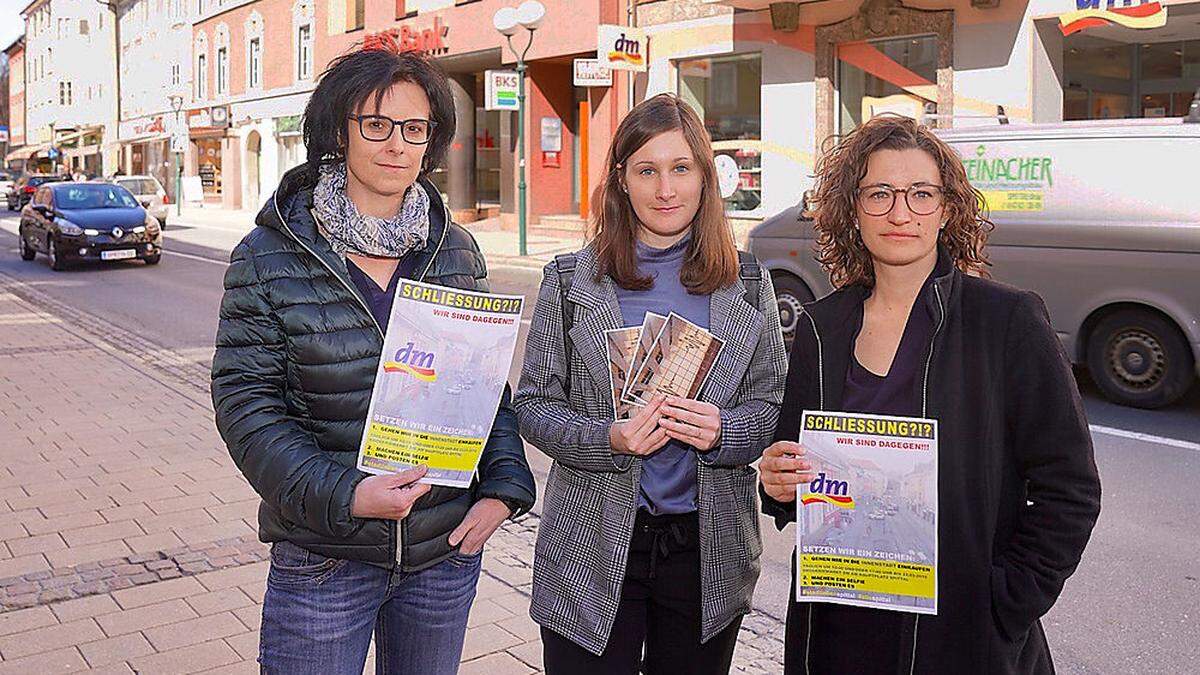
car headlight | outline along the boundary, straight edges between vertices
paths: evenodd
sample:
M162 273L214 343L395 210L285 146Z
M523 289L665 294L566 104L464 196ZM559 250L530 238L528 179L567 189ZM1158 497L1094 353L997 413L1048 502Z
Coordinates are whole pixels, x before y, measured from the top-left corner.
M60 231L63 235L70 236L79 236L85 233L82 228L63 217L56 220Z

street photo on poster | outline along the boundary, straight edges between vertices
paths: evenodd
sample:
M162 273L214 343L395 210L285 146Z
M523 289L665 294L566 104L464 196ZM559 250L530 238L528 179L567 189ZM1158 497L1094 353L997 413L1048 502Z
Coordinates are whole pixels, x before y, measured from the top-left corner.
M646 405L654 394L672 395L695 400L702 388L723 346L724 342L704 329L688 321L678 314L671 313L638 369L628 393L629 400Z
M804 410L799 441L805 449L815 475L811 482L797 486L797 553L796 598L798 602L823 602L925 614L937 614L938 518L937 484L938 420Z
M646 312L635 343L635 350L630 370L630 374L621 392L621 400L638 405L643 405L638 401L629 398L629 390L633 380L633 375L637 373L666 322L668 317L651 312Z
M417 465L428 466L428 472L421 482L452 487L469 487L493 423L513 359L524 297L471 292L402 279L398 284L356 466L362 471L375 474L394 473Z
M604 331L609 370L611 399L614 411L614 419L619 422L630 419L641 406L622 400L622 393L625 386L632 375L632 363L641 327L632 327Z

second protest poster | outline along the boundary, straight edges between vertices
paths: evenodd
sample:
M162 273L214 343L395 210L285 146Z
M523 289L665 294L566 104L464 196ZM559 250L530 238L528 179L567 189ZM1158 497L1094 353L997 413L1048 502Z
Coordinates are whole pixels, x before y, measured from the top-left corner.
M813 467L814 480L797 486L797 554L796 599L800 602L823 602L925 614L937 614L938 514L937 487L937 420L821 411L803 412L800 441Z

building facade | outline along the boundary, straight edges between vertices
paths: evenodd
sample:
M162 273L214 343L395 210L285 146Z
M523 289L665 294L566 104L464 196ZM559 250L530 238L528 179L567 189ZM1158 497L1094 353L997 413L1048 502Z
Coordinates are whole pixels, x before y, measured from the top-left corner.
M6 144L0 144L4 154L0 156L4 161L4 166L19 171L23 168L24 160L20 155L25 143L25 75L24 38L20 37L4 49L4 56L6 63L6 84L3 94L6 100L6 115L4 123L8 128L8 139Z
M25 69L26 141L32 147L28 161L40 170L73 171L96 175L113 173L117 167L117 133L115 49L115 22L109 8L94 2L76 2L68 0L34 0L21 12L26 24Z
M183 114L190 102L191 23L185 0L124 0L119 4L121 95L121 119L119 127L119 167L126 175L152 175L158 180L174 200L179 156L170 152L170 136L175 129L183 127L186 119Z
M360 48L364 40L383 36L409 48L421 50L432 56L452 80L458 130L445 165L431 177L445 195L456 219L462 222L499 214L505 227L515 227L517 208L517 127L516 112L485 110L485 71L514 69L516 61L491 21L498 8L518 6L517 0L371 2L334 0L317 5L317 24L325 34L317 43L317 62L324 64L345 51ZM550 216L564 216L577 224L585 196L602 174L607 143L628 103L623 97L623 74L618 74L612 87L574 87L573 59L596 57L597 24L624 22L624 0L542 0L547 12L542 26L535 32L527 60L525 143L529 192L528 215L533 225ZM524 48L528 33L522 29L512 40L518 49Z
M205 200L233 208L258 208L274 190L283 173L306 159L300 132L300 120L317 75L316 45L320 36L316 0L198 0L199 13L193 17L191 35L192 104L187 112L189 139L185 175L200 177Z
M1136 13L1155 13L1155 8L1139 0L836 0L819 3L773 2L766 0L675 0L641 6L638 19L651 36L648 92L676 91L701 111L719 152L731 155L742 172L738 191L727 202L729 213L752 220L769 216L797 203L811 183L816 159L830 136L849 131L876 113L893 112L921 118L934 125L998 124L1001 115L1015 123L1183 115L1200 83L1200 1L1161 0L1162 26L1137 28L1155 21L1110 20L1067 26L1081 4L1100 10L1148 5Z

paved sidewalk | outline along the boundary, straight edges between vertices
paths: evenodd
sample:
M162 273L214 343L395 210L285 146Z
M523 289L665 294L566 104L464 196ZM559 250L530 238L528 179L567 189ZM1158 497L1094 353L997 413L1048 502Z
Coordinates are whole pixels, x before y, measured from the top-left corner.
M66 307L31 286L0 273L0 543L0 673L52 673L91 669L107 673L256 672L257 632L267 569L267 548L255 538L256 497L231 462L213 426L206 369L101 318ZM539 518L534 514L504 526L489 543L463 656L462 674L502 675L541 672L539 632L527 613L533 538ZM745 620L736 656L737 672L767 673L780 671L783 629L778 620L756 612Z

